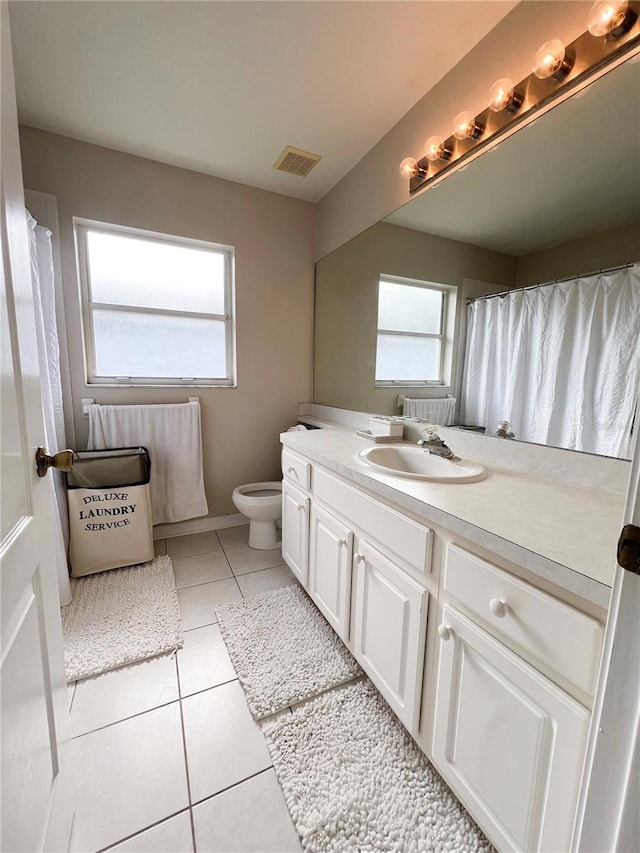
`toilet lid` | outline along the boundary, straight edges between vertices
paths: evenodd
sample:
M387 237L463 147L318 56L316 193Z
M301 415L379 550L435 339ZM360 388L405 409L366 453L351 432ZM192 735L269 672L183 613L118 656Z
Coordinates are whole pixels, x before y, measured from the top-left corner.
M247 496L256 497L266 497L280 495L282 491L274 489L260 489L258 490L244 491L243 494Z

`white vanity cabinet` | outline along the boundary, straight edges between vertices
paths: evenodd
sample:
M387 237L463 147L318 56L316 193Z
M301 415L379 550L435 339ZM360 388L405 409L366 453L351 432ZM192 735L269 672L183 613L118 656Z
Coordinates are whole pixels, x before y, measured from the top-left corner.
M425 648L428 600L428 591L367 542L360 540L354 558L356 576L353 639L353 650L355 657L402 722L412 733L418 729Z
M285 449L283 453L283 556L326 618L352 652L367 675L499 851L569 851L603 635L602 622L555 595L525 581L527 571L496 556L493 565L490 552L472 553L473 546L442 526L428 527L416 514L403 511L400 503L375 496L375 489L358 486L360 471L353 480ZM428 626L428 612L442 614Z
M455 545L448 544L442 581L445 604L438 631L439 645L433 736L433 762L500 850L545 851L569 851L589 722L590 712L557 683L572 684L582 691L594 689L603 628L598 621Z
M353 546L354 534L350 528L320 506L314 504L311 509L311 519L310 564L308 591L311 597L332 627L345 643L349 641Z
M309 525L310 511L310 499L298 488L283 481L282 494L282 554L284 560L302 585L306 589L308 585Z
M312 510L312 536L310 560L310 594L337 632L348 645L358 662L399 718L413 734L417 734L423 681L429 588L434 589L435 583L431 573L432 530L370 496L316 465L313 475ZM353 560L346 562L353 549ZM351 598L350 610L348 604L349 590Z
M282 554L284 560L306 590L308 586L310 505L311 503L308 493L311 486L311 463L284 448L282 455L283 482L282 487Z
M499 850L546 851L550 853L569 850L589 721L588 711L520 658L452 607L446 606L439 630L441 641L433 740L433 761L444 777L483 827Z

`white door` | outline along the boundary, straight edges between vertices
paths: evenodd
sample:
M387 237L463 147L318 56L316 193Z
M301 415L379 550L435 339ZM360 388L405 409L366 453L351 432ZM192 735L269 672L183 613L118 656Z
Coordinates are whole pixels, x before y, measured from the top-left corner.
M545 851L556 853L569 850L590 716L587 710L479 627L450 607L444 607L443 624L439 628L441 640L433 739L433 759L436 766L457 792L500 850Z
M615 575L605 637L601 670L594 704L584 776L572 850L582 853L601 853L605 851L637 851L640 846L640 695L640 564L636 553L636 563L632 570L618 567ZM640 529L640 431L636 427L623 525L634 525L636 540ZM636 399L640 401L640 387Z
M282 491L282 550L283 558L305 589L308 587L308 557L309 535L309 498L301 491L287 482L283 482Z
M360 541L354 556L356 572L354 635L354 655L398 717L412 733L417 732L423 676L428 599L427 591L367 543Z
M311 509L311 536L309 578L309 594L332 627L344 642L349 640L350 595L351 591L353 533L349 528L315 504Z
M36 477L34 455L44 436L27 234L22 185L7 3L1 3L2 62L2 120L1 133L2 205L1 390L1 510L0 514L1 664L2 755L0 849L7 851L67 850L70 834L75 793L57 584L54 565L49 558L52 535L53 510L48 483Z

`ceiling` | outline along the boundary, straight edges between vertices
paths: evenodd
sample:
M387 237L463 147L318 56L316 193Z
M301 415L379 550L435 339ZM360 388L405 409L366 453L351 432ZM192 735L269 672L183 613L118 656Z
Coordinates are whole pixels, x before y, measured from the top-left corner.
M518 256L549 248L566 241L640 222L640 62L631 60L610 72L579 94L572 97L441 183L423 192L387 218L387 222Z
M132 2L14 0L10 7L19 119L24 124L137 155L311 201L318 201L479 41L517 4L516 0L442 0L333 2L329 0L260 2L196 0ZM307 179L278 172L272 167L285 144L323 155Z

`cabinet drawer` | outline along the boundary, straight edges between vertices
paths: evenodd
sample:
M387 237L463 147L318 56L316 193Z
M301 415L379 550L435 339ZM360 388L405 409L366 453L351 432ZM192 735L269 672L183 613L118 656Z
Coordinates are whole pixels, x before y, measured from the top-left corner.
M363 494L321 469L316 468L314 475L314 495L325 502L340 514L376 540L402 564L412 568L423 574L430 571L431 542L432 534L430 529L409 519L387 506Z
M284 479L288 480L302 488L309 491L311 487L311 464L307 461L286 449L283 449L282 456L282 470Z
M603 636L603 626L595 619L558 600L457 546L449 544L447 548L444 582L444 589L503 637L509 639L585 691L592 694L595 688Z

